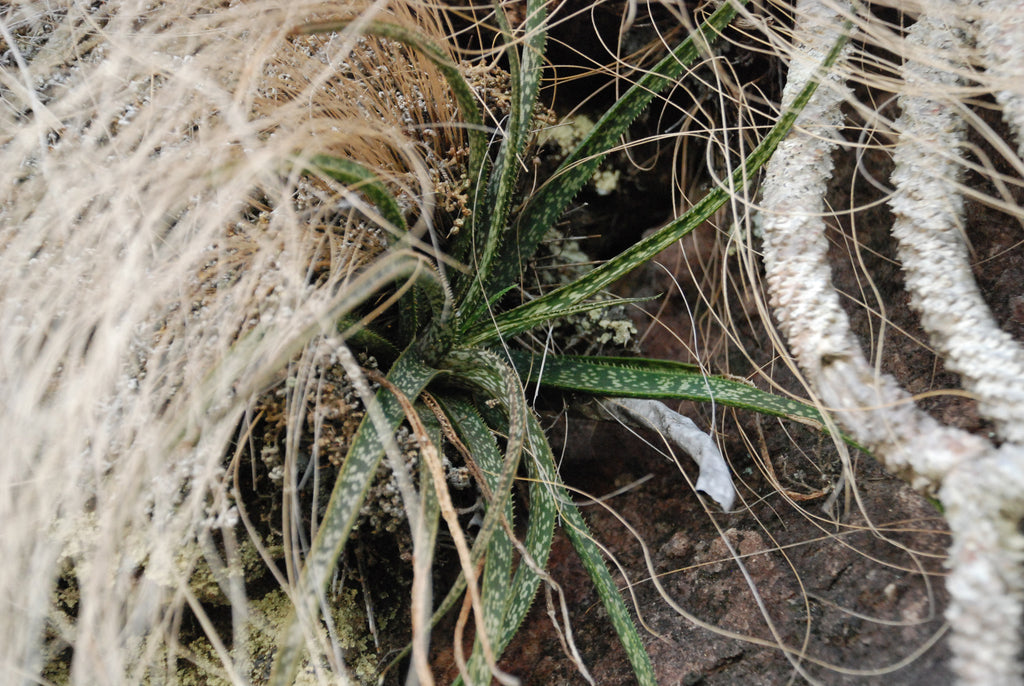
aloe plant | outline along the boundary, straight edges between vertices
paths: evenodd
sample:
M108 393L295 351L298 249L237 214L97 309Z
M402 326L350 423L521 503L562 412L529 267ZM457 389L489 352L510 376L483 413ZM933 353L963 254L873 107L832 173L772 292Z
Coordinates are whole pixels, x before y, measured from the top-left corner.
M448 283L440 270L421 278L396 301L398 325L383 333L351 314L337 325L353 347L365 346L384 360L388 378L375 397L381 413L363 420L338 476L318 534L307 555L295 596L296 616L282 635L270 683L291 684L306 645L301 621L313 618L384 452L384 438L405 420L416 421L410 410L427 390L438 401L432 405L485 475L478 488L488 497L484 522L472 548L460 553L465 574L442 602L434 617L450 609L466 587L471 589L478 638L461 678L472 684L490 683L496 662L527 614L551 549L555 524L560 520L595 585L641 685L656 683L651 662L599 549L561 481L547 440L526 402L523 384L538 384L595 395L704 400L821 424L816 409L724 378L707 377L691 366L650 360L591 357L547 357L542 375L528 351L516 347L514 336L552 320L610 304L592 299L597 293L698 226L753 177L785 135L821 78L813 80L724 187L714 189L688 212L587 275L528 303L508 306L509 293L520 281L522 267L612 146L653 97L670 85L710 42L714 41L744 2L726 3L618 100L552 176L532 196L517 198L519 163L531 144L545 42L545 7L542 0L529 0L524 24L515 32L498 5L495 11L507 54L511 81L511 111L496 150L488 155L482 116L458 67L425 39L401 27L371 22L363 30L398 40L434 61L452 88L467 127L470 151L467 174L473 216L450 247L450 255L472 267ZM361 193L399 236L394 247L403 247L406 223L386 186L354 161L319 155L302 162L310 172L331 176ZM525 540L512 538L511 486L522 461L532 477ZM334 23L300 27L303 32L335 31L344 25ZM421 509L435 527L440 507ZM838 45L820 67L826 71L838 54ZM507 436L503 451L495 435Z

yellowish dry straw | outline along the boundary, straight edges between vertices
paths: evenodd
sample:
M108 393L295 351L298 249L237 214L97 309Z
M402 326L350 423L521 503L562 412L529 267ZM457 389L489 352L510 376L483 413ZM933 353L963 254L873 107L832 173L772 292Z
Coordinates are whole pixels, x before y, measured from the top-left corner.
M140 683L144 678L175 681L175 617L189 599L189 576L201 554L196 538L232 527L238 515L224 492L223 459L238 420L254 394L276 378L284 363L336 317L350 283L373 292L366 278L401 278L408 254L379 255L389 236L352 213L361 198L337 186L300 178L292 156L310 151L352 154L392 183L414 212L428 217L434 184L445 181L441 157L462 143L459 129L436 127L426 146L412 142L429 123L451 121L451 99L432 66L397 45L342 32L330 37L287 38L287 31L303 22L344 15L388 17L440 37L443 26L428 5L257 1L236 4L189 0L166 4L17 2L0 10L0 42L6 55L0 73L0 328L0 435L4 436L0 514L10 524L0 542L0 661L5 673L28 679L69 645L74 645L73 678L80 683ZM54 583L74 566L73 624L53 602ZM232 681L249 679L226 664L209 668ZM322 228L345 216L340 230Z

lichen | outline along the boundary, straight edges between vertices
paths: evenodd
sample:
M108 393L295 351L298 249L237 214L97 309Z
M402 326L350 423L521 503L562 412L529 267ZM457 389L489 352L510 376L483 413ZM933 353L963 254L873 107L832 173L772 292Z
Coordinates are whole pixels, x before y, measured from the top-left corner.
M583 141L595 126L595 122L585 114L576 114L544 129L538 137L538 145L550 144L557 148L561 156L567 156L579 143ZM607 168L607 163L598 168L589 180L590 185L597 194L603 196L609 195L617 189L620 177L620 171Z
M609 195L617 189L619 180L621 173L619 170L598 170L591 178L590 182L593 186L595 191L598 195L605 196Z
M293 607L288 595L278 588L250 601L247 632L248 641L242 650L232 649L231 655L236 665L251 664L250 674L240 675L250 684L265 683L276 652L278 639L291 616ZM340 651L345 657L350 676L355 678L358 683L368 684L374 682L377 675L377 655L367 628L367 618L355 589L344 587L329 598L334 629L332 637ZM228 686L232 682L225 677L201 666L219 664L220 660L206 636L194 639L186 645L193 659L180 661L175 682L181 686ZM330 667L325 662L315 667L307 658L300 667L294 684L319 684L317 673L330 672Z
M606 347L613 347L620 351L632 351L631 345L637 333L636 327L621 304L606 307L564 317L553 325L552 338L562 353L591 354L601 351ZM533 275L539 287L544 288L568 283L582 276L593 263L592 258L582 249L580 241L566 236L556 229L551 229L546 235L536 260L537 268L527 273ZM610 299L610 296L602 295L598 299Z

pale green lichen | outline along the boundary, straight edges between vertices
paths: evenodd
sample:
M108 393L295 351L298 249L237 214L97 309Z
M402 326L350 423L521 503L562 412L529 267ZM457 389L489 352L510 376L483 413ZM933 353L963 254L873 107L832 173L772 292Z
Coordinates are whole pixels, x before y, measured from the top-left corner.
M590 181L598 195L604 196L609 195L617 189L619 179L621 174L619 170L605 170L595 172Z
M572 326L572 332L562 339L563 344L571 348L581 344L586 344L588 349L585 354L591 353L595 348L609 344L621 348L627 348L637 332L634 324L627 316L623 306L616 305L604 309L594 310L567 318L566 322Z
M556 146L562 156L568 155L590 132L595 127L595 122L585 114L577 114L543 130L538 137L539 145L550 144ZM597 194L603 196L609 195L617 189L620 176L619 170L603 169L597 169L590 180L590 184Z
M236 664L252 664L251 673L241 676L250 684L260 684L267 680L281 633L290 617L293 607L289 598L281 589L275 589L261 597L250 601L247 632L248 641L241 654L236 648L231 651ZM345 659L349 677L362 684L375 683L378 672L378 660L368 628L366 614L355 589L345 587L330 597L334 630L332 637ZM175 682L181 686L228 686L231 682L222 674L204 668L200 665L217 665L221 662L205 635L192 641L187 646L194 661L180 660ZM320 684L324 673L330 673L330 668L325 662L315 667L307 658L299 669L295 684ZM390 618L377 615L375 619L386 624Z
M569 118L564 119L560 122L543 130L538 137L538 144L543 145L549 143L554 143L563 155L567 155L593 129L595 124L593 120L585 114L579 114Z
M604 344L610 342L617 346L627 346L637 333L636 327L631 320L622 318L608 318L606 310L590 312L591 319L597 319L597 327L605 331L598 336L598 343Z
M167 565L151 564L141 543L128 541L124 551L125 558L139 563L147 580L172 588L191 570L188 580L189 590L214 617L217 608L229 604L221 587L231 578L242 578L250 588L269 572L255 544L243 535L238 541L238 553L232 563L215 572L203 558L201 546L196 542L183 546ZM184 647L170 653L167 645L154 646L165 639L155 635L140 640L133 650L140 655L155 649L160 656L146 658L151 666L143 676L141 683L173 683L183 686L232 684L223 669L221 659L206 636L177 636ZM291 601L282 590L276 588L260 596L249 597L246 610L245 645L230 651L236 669L246 665L248 673L240 675L248 683L257 684L266 682L281 632L292 610ZM358 683L375 683L379 660L369 628L365 608L355 588L343 586L329 598L334 629L332 636L345 660L349 675ZM50 620L53 625L70 631L79 600L75 564L86 560L96 522L88 515L74 520L62 520L54 525L53 534L66 541L65 569L55 593L58 602ZM47 653L43 675L51 684L70 684L70 662L65 643L55 637ZM326 663L316 670L307 660L295 683L319 683L317 674L329 669ZM375 612L374 620L381 631L394 624L395 611ZM282 554L281 545L267 544L265 552L276 558ZM222 641L230 634L230 629L222 629Z
M245 536L238 541L238 561L215 572L203 557L199 558L189 580L189 588L201 602L214 605L225 605L228 601L222 591L222 586L232 578L243 579L250 584L262 578L268 571L255 545ZM265 546L268 555L277 556L283 554L283 546Z
M619 349L629 349L637 333L634 323L630 320L624 307L619 304L608 307L589 311L564 317L554 324L553 338L563 353L594 354L609 345ZM537 260L540 266L530 272L535 275L538 282L544 286L555 286L573 281L589 270L594 261L581 247L581 242L565 235L553 228L546 234L542 247L542 252ZM607 295L598 295L597 299L609 299Z

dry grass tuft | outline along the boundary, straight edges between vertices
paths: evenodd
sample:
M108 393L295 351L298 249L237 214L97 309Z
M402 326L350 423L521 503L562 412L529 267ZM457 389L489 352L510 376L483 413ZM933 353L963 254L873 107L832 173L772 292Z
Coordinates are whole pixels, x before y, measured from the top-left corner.
M359 196L330 181L302 178L294 156L327 151L361 160L391 184L414 220L433 216L435 187L456 186L462 132L442 125L452 120L452 101L434 68L396 44L343 32L327 37L287 37L288 30L306 21L337 17L388 17L440 37L443 26L430 5L259 1L232 4L188 0L159 6L120 2L17 3L2 11L0 222L0 329L0 434L7 438L0 466L0 514L8 524L2 541L0 659L5 672L30 681L53 656L74 645L73 680L83 684L174 680L176 635L185 608L199 609L188 580L212 534L226 534L239 519L224 458L245 408L333 318L357 285L394 259L382 251L389 237ZM237 682L249 680L224 652L213 672ZM249 615L244 603L234 609L236 624L244 625ZM227 595L244 600L244 589L237 586ZM65 602L52 603L57 582Z

